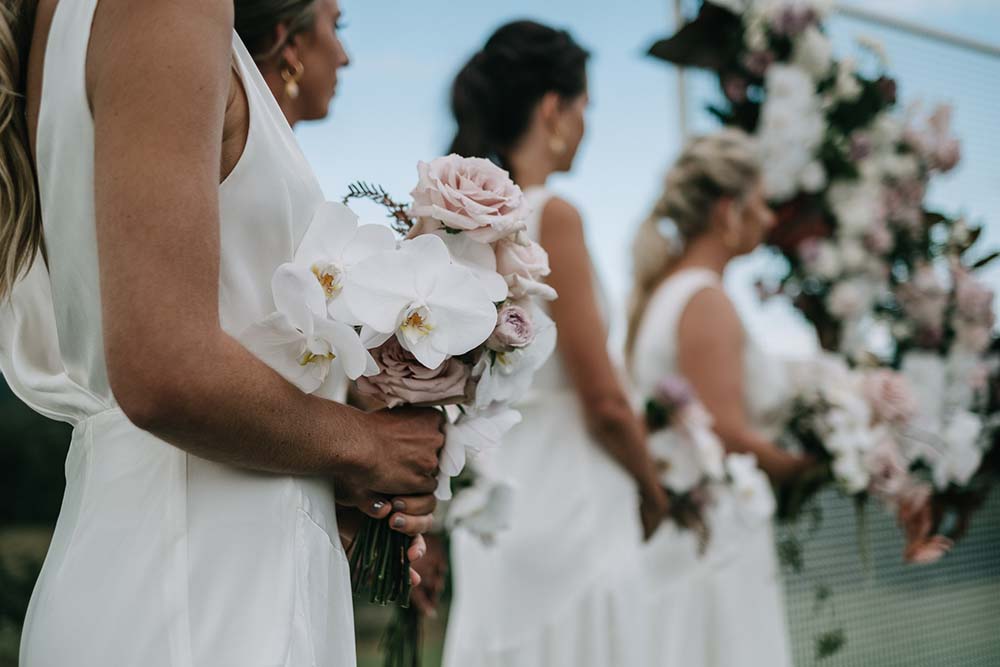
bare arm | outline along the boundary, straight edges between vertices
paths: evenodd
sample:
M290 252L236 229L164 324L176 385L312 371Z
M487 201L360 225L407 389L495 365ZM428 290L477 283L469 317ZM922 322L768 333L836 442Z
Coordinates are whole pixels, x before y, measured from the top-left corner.
M680 371L690 382L714 420L714 428L729 451L754 453L761 467L775 481L783 481L799 473L805 464L803 460L783 450L753 429L747 417L744 390L744 332L739 318L727 296L720 289L710 288L701 291L692 298L680 319L678 339L678 358Z
M549 255L551 271L548 282L560 295L552 304L551 311L559 332L558 348L581 401L589 429L597 440L636 480L643 496L660 499L662 492L651 456L646 445L645 429L633 410L608 354L606 327L600 314L594 289L591 264L585 241L582 221L576 209L563 200L553 199L544 209L539 240Z
M392 495L432 492L437 449L441 444L436 414L414 411L366 415L354 409L302 394L221 330L218 316L219 234L218 185L224 117L231 74L232 3L225 0L124 1L104 0L97 8L88 59L88 86L95 122L95 189L104 335L109 376L115 396L131 421L181 448L206 458L261 471L332 476L345 487Z

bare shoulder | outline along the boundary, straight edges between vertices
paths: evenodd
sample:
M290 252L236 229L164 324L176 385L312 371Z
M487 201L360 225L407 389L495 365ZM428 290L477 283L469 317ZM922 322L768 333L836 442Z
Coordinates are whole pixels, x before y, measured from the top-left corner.
M561 197L553 196L547 202L542 212L541 221L543 227L568 231L573 230L582 230L583 225L582 216L575 206Z
M726 293L720 287L710 286L698 291L689 301L680 318L679 331L681 337L693 341L700 341L706 344L713 342L736 343L743 339L743 328L737 311Z

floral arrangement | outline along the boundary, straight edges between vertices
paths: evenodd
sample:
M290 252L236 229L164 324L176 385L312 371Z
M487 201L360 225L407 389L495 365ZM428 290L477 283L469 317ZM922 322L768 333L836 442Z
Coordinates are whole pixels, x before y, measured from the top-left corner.
M419 178L410 207L395 203L384 191L364 185L354 185L344 203L326 203L319 208L292 261L277 268L272 283L276 312L251 327L241 336L244 345L303 391L329 397L337 364L362 392L392 406L458 406L458 418L447 423L436 494L441 500L451 498L450 479L461 472L469 458L500 444L502 436L521 419L509 405L529 387L533 374L555 349L555 326L536 303L557 296L542 280L549 271L545 251L524 236L525 207L521 191L505 172L488 161L451 155L418 165ZM360 531L352 557L355 590L370 589L372 602L407 604L409 592L408 538L372 519ZM376 200L388 208L394 227L360 224L345 202L362 197Z
M707 513L721 488L729 487L737 501L737 508L743 518L750 522L766 521L773 515L775 506L767 478L757 465L753 454L727 454L712 428L712 418L697 400L689 384L680 377L670 376L663 379L645 405L646 424L650 434L649 444L660 471L660 480L670 499L670 517L680 528L693 531L697 535L700 553L704 553L711 537L711 528Z
M705 0L696 18L671 37L653 45L651 55L676 64L708 69L718 74L724 102L708 108L723 124L739 127L756 137L762 156L764 184L779 221L768 241L787 259L787 270L778 288L815 326L822 346L862 366L880 364L900 371L913 391L917 406L913 418L895 426L894 438L910 472L932 480L931 534L955 515L959 535L997 475L998 407L996 397L1000 376L992 290L976 278L974 273L999 255L974 252L981 229L925 207L925 194L932 179L953 169L961 160L961 146L950 130L951 109L942 106L926 114L917 107L898 109L897 87L880 44L862 39L863 59L837 58L822 25L832 8L830 0ZM844 489L860 489L864 475L860 443L830 460ZM817 425L815 405L798 416L811 424L813 436L837 437L830 425ZM879 433L862 428L854 435L869 443ZM813 448L830 453L846 439ZM873 340L881 336L885 350L873 355Z

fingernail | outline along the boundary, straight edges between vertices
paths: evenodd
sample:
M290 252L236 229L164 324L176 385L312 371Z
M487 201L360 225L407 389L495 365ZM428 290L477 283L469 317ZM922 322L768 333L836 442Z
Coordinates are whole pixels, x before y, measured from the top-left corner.
M380 500L373 502L372 506L375 511L379 511L385 506L385 502Z
M425 550L417 550L417 555L415 560L419 560L423 558L425 554Z
M405 524L405 518L401 516L398 516L393 519L392 525L396 528L402 528Z
M401 500L395 500L393 503L393 507L394 511L400 512L405 510L406 508L405 502Z

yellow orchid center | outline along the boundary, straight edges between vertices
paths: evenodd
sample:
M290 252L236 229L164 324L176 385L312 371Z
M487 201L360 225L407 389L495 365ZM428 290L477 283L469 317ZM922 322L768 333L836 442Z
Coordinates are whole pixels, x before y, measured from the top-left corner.
M300 358L299 362L301 366L305 366L314 363L326 360L331 361L337 358L333 352L317 355L307 350Z
M408 338L417 338L427 336L434 328L429 321L429 311L424 307L414 309L408 313L401 326L401 329Z
M335 265L329 264L327 265L315 264L310 268L323 289L328 300L334 298L339 295L342 290L341 271Z

